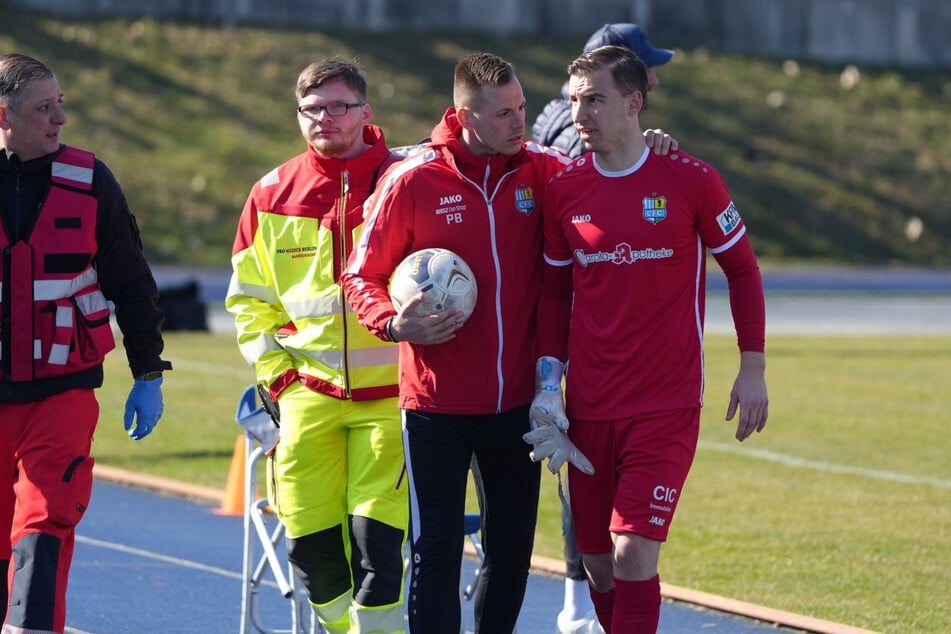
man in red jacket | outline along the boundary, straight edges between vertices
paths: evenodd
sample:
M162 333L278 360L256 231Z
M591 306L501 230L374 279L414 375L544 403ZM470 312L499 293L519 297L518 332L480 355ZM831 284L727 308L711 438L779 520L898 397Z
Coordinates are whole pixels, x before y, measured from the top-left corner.
M541 215L536 202L547 181L569 161L562 154L525 141L525 97L511 64L493 54L478 53L462 58L455 70L454 103L434 130L428 149L392 167L367 205L364 230L342 281L349 302L365 326L383 339L400 341L400 406L403 410L411 505L412 577L408 605L410 631L418 634L460 631L459 587L465 496L470 459L475 454L482 476L480 491L485 561L476 601L476 632L511 632L516 624L528 576L536 519L540 472L526 454L521 436L529 430L528 408L534 393L535 306L541 277ZM472 268L478 283L478 302L470 318L460 328L458 312L451 310L425 317L415 315L418 297L396 312L386 290L391 272L407 254L428 247L443 247L458 253Z

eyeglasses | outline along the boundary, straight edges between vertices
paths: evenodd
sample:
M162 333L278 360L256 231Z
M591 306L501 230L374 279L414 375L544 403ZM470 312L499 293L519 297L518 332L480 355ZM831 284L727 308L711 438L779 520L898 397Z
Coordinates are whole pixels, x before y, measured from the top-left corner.
M314 104L300 105L297 109L298 113L310 119L318 119L323 111L333 117L338 117L346 115L350 108L359 107L365 105L365 102L353 103L345 103L336 102L325 105Z

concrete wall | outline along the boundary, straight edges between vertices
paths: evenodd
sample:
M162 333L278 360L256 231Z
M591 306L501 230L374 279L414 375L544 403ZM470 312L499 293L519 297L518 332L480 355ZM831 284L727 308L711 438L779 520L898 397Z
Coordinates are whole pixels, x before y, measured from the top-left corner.
M180 18L224 25L253 24L320 28L444 30L482 31L498 34L515 33L577 35L581 41L604 22L636 22L644 25L654 44L673 48L705 46L715 50L835 62L951 66L951 0L506 0L438 0L9 0L10 4L75 16L108 15Z

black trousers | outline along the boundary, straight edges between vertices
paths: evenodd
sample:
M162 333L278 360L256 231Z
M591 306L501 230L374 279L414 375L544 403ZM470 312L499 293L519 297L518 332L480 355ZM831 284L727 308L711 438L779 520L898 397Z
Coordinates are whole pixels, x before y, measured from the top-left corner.
M459 592L463 543L463 521L469 468L474 456L480 472L477 488L482 520L482 539L485 556L475 603L475 633L480 634L510 634L514 629L524 596L531 562L539 494L540 466L529 459L529 447L520 437L529 430L528 406L496 414L476 415L447 415L405 410L405 438L411 502L411 579L406 599L410 634L448 633L461 631L461 613Z

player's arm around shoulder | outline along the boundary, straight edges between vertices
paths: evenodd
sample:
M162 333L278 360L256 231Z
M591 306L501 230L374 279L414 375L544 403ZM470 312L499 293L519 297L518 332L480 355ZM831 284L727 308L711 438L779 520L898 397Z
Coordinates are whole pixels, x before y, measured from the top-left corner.
M662 129L646 129L643 134L647 147L651 149L653 153L659 156L665 156L679 149L679 141Z

